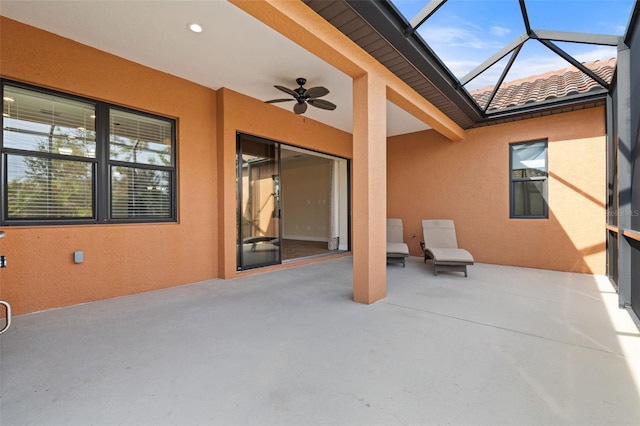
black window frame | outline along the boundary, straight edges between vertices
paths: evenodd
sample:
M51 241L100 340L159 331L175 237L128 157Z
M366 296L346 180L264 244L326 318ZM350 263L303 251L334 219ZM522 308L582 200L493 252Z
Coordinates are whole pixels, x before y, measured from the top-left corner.
M549 175L548 146L548 139L535 140L511 143L509 145L509 215L510 219L548 219L549 215L548 183ZM514 147L518 146L538 144L544 142L545 156L545 172L544 176L513 178L513 159ZM516 214L515 209L515 184L519 182L542 182L543 212L541 215L524 215Z
M0 135L0 197L2 204L0 211L0 226L32 226L75 225L132 223L166 223L177 222L177 149L177 119L132 108L45 88L13 80L0 78L0 89L4 98L5 87L9 86L70 100L95 105L95 158L71 159L67 156L53 153L40 153L36 151L4 147L4 130ZM92 185L92 217L74 218L69 217L59 218L44 217L40 218L9 218L8 182L7 155L21 155L92 163L93 174ZM110 139L109 117L111 109L167 122L170 126L170 141L171 145L170 166L117 161L109 159ZM165 172L169 173L169 215L158 217L145 216L141 217L114 218L111 212L111 180L110 167L118 165ZM3 115L2 120L4 129L4 119Z

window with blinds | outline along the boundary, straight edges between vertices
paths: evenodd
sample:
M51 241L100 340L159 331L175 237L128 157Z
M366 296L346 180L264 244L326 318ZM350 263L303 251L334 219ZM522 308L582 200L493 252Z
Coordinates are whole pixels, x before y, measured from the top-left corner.
M6 85L3 92L3 162L6 169L5 179L6 219L51 219L94 218L94 187L96 140L95 121L95 104L68 99L48 94Z
M547 141L532 142L510 144L510 218L548 218L547 191L548 168L547 163Z
M109 153L111 188L111 216L118 219L129 218L170 218L172 213L171 197L172 145L172 122L121 110L110 109L109 120Z
M2 154L1 168L2 224L102 223L148 221L174 221L176 217L175 186L175 120L121 108L105 103L67 95L9 81L2 81L3 105L1 150Z

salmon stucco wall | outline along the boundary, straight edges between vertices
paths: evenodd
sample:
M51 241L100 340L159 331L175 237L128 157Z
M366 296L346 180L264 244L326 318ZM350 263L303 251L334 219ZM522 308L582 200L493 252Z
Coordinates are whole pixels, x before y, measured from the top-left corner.
M7 237L0 241L0 250L8 259L8 267L0 271L0 297L11 302L14 313L18 314L200 281L218 276L218 221L216 127L216 92L212 90L15 21L0 17L0 73L2 77L100 100L177 119L178 223L112 225L3 227ZM73 264L74 250L84 250L84 264Z
M605 274L605 114L603 107L589 109L468 130L465 141L450 142L432 130L393 137L388 140L388 193L387 216L403 218L404 236L412 255L421 256L419 243L422 238L421 219L449 218L455 221L459 246L469 250L477 262L596 274ZM548 139L549 181L548 185L549 219L509 219L509 143Z

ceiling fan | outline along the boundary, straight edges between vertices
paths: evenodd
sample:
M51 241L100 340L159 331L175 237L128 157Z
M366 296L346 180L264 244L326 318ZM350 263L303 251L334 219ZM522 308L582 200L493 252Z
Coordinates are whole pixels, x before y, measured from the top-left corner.
M265 103L276 103L280 102L297 101L293 108L294 113L299 114L303 114L307 109L307 104L311 105L318 108L328 110L332 110L336 109L336 105L331 102L319 98L326 95L330 92L327 88L320 86L307 89L303 87L306 83L306 78L297 78L296 83L300 86L295 89L291 89L278 85L274 85L274 87L292 96L293 99L288 98L284 99L276 99L265 101Z

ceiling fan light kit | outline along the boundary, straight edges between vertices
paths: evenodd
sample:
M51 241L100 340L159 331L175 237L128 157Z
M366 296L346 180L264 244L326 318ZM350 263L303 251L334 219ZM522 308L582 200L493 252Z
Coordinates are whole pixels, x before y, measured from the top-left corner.
M326 87L319 86L306 89L303 87L307 81L305 78L297 78L296 81L299 87L295 89L290 89L286 87L278 85L274 85L274 87L292 96L292 98L276 99L265 101L265 103L274 103L296 101L296 103L293 108L294 114L303 114L307 109L307 105L311 105L318 108L328 110L336 110L336 105L329 101L318 98L328 95L329 91Z

